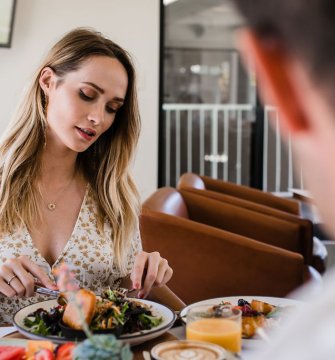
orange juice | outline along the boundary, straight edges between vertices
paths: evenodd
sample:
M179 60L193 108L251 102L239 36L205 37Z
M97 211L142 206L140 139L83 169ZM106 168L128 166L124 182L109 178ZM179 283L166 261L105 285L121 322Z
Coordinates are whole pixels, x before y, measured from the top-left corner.
M241 352L241 325L235 321L222 318L204 318L202 319L196 320L187 324L186 331L186 336L188 340L197 340L206 341L217 344L233 352Z

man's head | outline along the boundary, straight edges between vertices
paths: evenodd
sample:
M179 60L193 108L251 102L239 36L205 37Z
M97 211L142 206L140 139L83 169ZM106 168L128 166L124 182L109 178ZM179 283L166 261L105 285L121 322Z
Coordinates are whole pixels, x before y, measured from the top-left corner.
M311 190L330 231L335 235L335 83L335 2L331 0L234 0L245 17L247 26L240 34L240 47L245 56L254 58L257 76L262 96L266 102L279 107L282 130L285 137L291 135L296 156L302 165L304 177L307 187Z
M305 65L318 82L323 81L335 80L335 38L334 34L335 26L335 2L332 0L235 0L235 2L245 17L250 28L262 39L277 39L281 41L288 50L305 61Z

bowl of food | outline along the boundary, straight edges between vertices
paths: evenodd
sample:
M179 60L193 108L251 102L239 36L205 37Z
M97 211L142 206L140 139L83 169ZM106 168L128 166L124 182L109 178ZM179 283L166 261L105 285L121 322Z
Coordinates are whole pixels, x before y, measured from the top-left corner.
M49 300L30 305L18 311L14 317L14 324L23 335L32 339L48 339L56 343L61 343L71 340L83 340L86 336L82 326L84 319L91 333L96 334L113 334L118 338L133 345L149 340L167 331L174 323L176 316L173 311L164 305L146 300L128 298L123 294L114 290L109 290L99 297L87 290L82 289L71 295L76 297L70 301L70 296L63 295L57 299Z

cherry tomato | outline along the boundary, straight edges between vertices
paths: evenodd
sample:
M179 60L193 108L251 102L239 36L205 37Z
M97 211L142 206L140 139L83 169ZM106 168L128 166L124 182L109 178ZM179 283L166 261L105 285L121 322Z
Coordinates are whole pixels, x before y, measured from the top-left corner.
M56 360L72 360L72 356L73 350L75 347L76 346L75 343L69 342L70 343L66 343L59 346L56 351Z

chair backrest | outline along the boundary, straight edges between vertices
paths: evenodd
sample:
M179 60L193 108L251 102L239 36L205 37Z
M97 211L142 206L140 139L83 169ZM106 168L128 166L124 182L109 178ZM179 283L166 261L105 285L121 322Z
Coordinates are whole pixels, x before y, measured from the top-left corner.
M318 270L321 274L325 272L327 260L327 254L323 253L314 253L314 249L313 242L315 242L313 224L310 220L293 214L260 204L243 199L209 190L196 188L184 187L181 191L188 192L219 201L251 210L257 213L265 214L273 217L291 222L298 225L300 229L299 233L301 244L306 244L301 247L309 246L309 250L305 250L305 256L306 262ZM312 257L309 256L310 252L313 252Z
M307 268L303 263L303 257L299 254L269 245L188 219L143 208L140 220L141 235L144 251L159 251L163 257L167 258L174 271L174 274L168 285L184 302L189 303L210 298L225 296L252 295L277 296L281 297L286 295L304 282Z
M235 205L219 201L215 199L207 198L201 195L185 190L179 191L183 198L187 207L190 219L231 232L291 251L297 252L303 255L306 264L311 264L313 245L313 237L305 238L301 236L301 226L298 222L294 222L264 214Z
M147 208L151 210L182 217L187 218L189 217L188 211L184 200L181 194L175 189L171 187L162 187L156 191L143 202L142 207Z
M225 181L211 178L206 176L202 176L192 173L185 173L180 178L177 185L178 189L194 188L201 189L205 189L221 193L250 201L271 207L297 215L300 213L300 206L299 202L292 199L287 199L281 198L270 193L246 186L240 185Z

